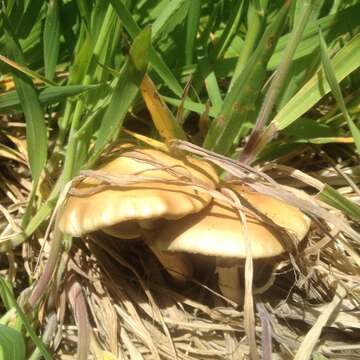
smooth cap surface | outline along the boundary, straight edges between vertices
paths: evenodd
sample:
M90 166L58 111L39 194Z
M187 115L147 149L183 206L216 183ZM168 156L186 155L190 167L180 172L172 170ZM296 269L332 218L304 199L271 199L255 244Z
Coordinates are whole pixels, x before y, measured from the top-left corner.
M178 219L186 215L198 212L210 202L211 196L188 185L169 184L157 182L145 182L122 186L109 186L95 193L83 196L70 195L66 202L59 223L60 231L74 236L78 236L126 221L163 218L168 219ZM182 159L178 159L158 150L136 148L131 151L127 151L97 169L114 176L135 175L160 178L166 180L177 180L179 176L172 171L180 172L181 176L190 176L196 181L200 181L206 187L214 189L218 181L217 174L211 165L203 161L187 156ZM98 180L91 178L86 178L77 188L94 190L99 184Z
M311 224L311 219L303 213L297 208L277 199L273 197L255 192L245 187L238 186L236 187L232 188L242 196L253 206L260 212L264 214L276 224L282 227L295 236L298 241L302 240L308 232Z
M210 205L199 213L185 217L177 221L172 221L163 226L154 246L157 246L161 250L175 252L186 252L228 258L246 258L246 248L244 227L239 218L237 211L231 207L214 200ZM251 244L251 253L253 258L264 258L276 256L284 252L285 250L277 233L267 225L262 223L251 215L247 215L248 239Z

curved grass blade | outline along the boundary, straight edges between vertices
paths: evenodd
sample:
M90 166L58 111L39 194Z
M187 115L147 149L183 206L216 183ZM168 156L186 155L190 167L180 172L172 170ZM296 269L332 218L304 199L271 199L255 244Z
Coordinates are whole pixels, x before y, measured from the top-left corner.
M42 81L46 84L52 85L56 86L57 84L54 82L33 71L22 64L19 63L21 62L14 61L2 55L0 55L0 61L1 61L15 69L20 73L20 72L36 80Z
M78 95L90 90L97 89L100 85L68 85L64 86L49 86L44 88L39 91L39 100L42 105L46 104L50 104L60 102L70 97ZM0 111L6 112L11 110L18 109L21 104L19 97L16 91L10 91L0 95Z
M226 97L219 117L213 121L204 143L204 147L221 154L228 154L232 148L235 141L244 129L244 126L249 126L250 116L254 116L255 107L254 103L258 97L266 75L266 70L267 64L285 23L288 12L290 6L290 2L286 2L277 15L264 34L257 48L251 57L244 69Z
M26 138L30 167L35 188L38 182L41 173L47 158L47 130L45 126L43 114L42 110L36 91L32 82L29 78L19 71L12 69L12 71L18 95L25 115L26 125ZM3 24L5 31L7 49L18 64L25 64L25 60L22 53L21 47L12 33L11 28L5 15L3 13Z
M52 80L55 75L55 71L58 58L60 43L60 26L59 11L58 0L50 0L48 5L48 9L47 14L45 21L43 38L44 46L44 54L45 76L48 79Z
M326 78L330 86L332 92L342 113L347 122L355 143L358 152L360 155L360 131L350 116L345 104L341 91L340 87L333 70L328 52L327 46L321 31L319 28L319 32L321 55L322 61Z
M148 63L151 38L151 28L147 27L135 39L131 48L129 58L123 69L113 93L111 101L102 121L98 134L93 153L88 162L87 166L90 167L97 160L104 148L112 138L120 129L124 120L125 116L138 93L140 85L142 81L146 71Z

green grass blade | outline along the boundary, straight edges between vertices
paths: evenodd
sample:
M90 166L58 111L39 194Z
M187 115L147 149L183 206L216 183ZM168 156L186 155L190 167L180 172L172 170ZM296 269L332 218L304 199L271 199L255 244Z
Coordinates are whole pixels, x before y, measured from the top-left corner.
M26 38L32 30L42 9L44 2L43 0L34 0L30 1L27 1L25 10L21 18L11 19L16 21L16 31L13 27L15 35L18 39L22 38Z
M52 360L52 356L50 355L42 341L39 338L34 331L29 321L24 313L20 307L17 303L13 297L12 300L12 307L15 307L17 314L21 320L21 321L31 338L33 342L39 349L46 360ZM4 279L0 277L0 287L3 291L7 293L8 296L12 296L10 291L9 286Z
M101 85L66 85L64 86L50 86L43 88L39 90L39 100L42 105L51 104L55 103L60 102L70 97L78 95L83 93L87 91L96 89ZM10 91L0 95L0 111L5 112L10 111L16 109L21 105L19 97L16 91Z
M204 79L205 86L209 96L212 106L219 111L222 108L223 102L219 85L214 71L213 72L213 67L208 56L204 56L199 62L199 68L202 75Z
M340 87L333 70L328 52L327 46L321 31L319 28L320 47L321 49L321 56L325 75L328 82L330 86L332 92L343 115L347 122L355 143L358 152L360 155L360 130L355 124L350 116L345 104Z
M7 311L11 309L13 305L14 299L14 294L13 289L8 280L3 279L2 282L0 280L0 297L2 301L3 305Z
M342 211L348 215L355 220L360 221L360 206L354 202L346 198L340 193L329 185L325 185L321 192L316 195L317 198L334 207Z
M321 27L325 37L328 42L336 39L339 35L347 33L357 33L359 29L360 24L359 20L360 4L358 3L334 14L323 17L308 24L304 32L303 38L296 51L293 58L295 60L310 54L318 48L318 28ZM273 70L277 68L282 58L283 51L288 43L291 35L287 34L280 38L274 53L269 62L269 70Z
M324 82L324 72L321 70L311 78L292 98L279 112L272 121L271 125L272 129L267 131L275 132L278 130L283 130L314 106L318 101L330 91L330 87L326 80ZM360 35L356 35L353 39L348 42L342 49L338 51L331 61L332 67L337 81L340 81L350 74L355 70L360 67Z
M189 110L198 114L198 115L202 115L206 110L207 109L205 105L200 103L195 102L188 99L182 100L164 96L162 96L163 100L167 103L174 106L178 107L182 104L184 108L184 109ZM209 110L209 114L211 117L215 117L219 114L218 113L212 106Z
M177 96L182 97L182 88L180 84L172 72L167 65L151 45L149 59L151 64L155 70L165 83ZM119 18L122 22L125 28L133 39L138 35L141 29L136 23L132 17L131 14L124 4L120 1L114 0L110 0L110 2L116 11Z
M161 38L167 36L176 26L182 22L188 12L189 4L189 0L173 0L169 2L168 1L168 5L164 7L160 14L156 19L152 25L152 42L154 43Z
M151 37L151 28L145 28L135 39L130 51L130 56L120 76L112 97L111 101L101 124L93 153L89 161L87 166L91 166L97 159L106 145L107 145L114 135L117 134L121 127L125 116L139 91L139 87L146 71L148 63Z
M223 57L225 53L232 41L234 37L238 31L239 25L243 18L245 13L244 8L246 8L246 2L241 0L234 0L231 4L232 9L231 14L231 18L227 22L225 28L222 33L220 38L217 42L214 51L214 57L219 59Z
M185 65L189 65L193 63L193 59L196 39L200 18L201 0L191 0L187 17L186 26L186 30L185 53Z
M2 55L0 55L0 61L1 61L20 72L29 77L34 79L39 80L47 84L55 86L57 85L56 83L48 79L34 71L33 71L25 66Z
M50 0L48 5L48 9L47 14L45 21L43 38L44 46L44 57L45 73L45 77L51 80L54 78L55 74L56 66L58 58L60 43L60 26L59 11L58 0Z
M39 179L42 170L46 162L47 156L47 130L45 126L42 110L37 94L31 79L16 70L12 70L12 72L18 95L25 115L26 123L26 137L28 154L30 167L34 183L36 185ZM24 65L25 61L19 44L11 33L11 29L6 18L3 14L3 23L6 31L7 49L16 62Z
M0 360L25 360L25 343L22 334L18 331L10 327L0 324Z
M249 117L254 115L255 107L255 102L258 97L266 75L266 69L268 61L274 49L277 40L285 23L290 5L288 1L281 9L267 29L262 38L257 48L251 57L244 70L236 81L226 97L219 117L213 121L205 140L204 147L210 150L223 154L228 154L232 148L234 143L245 126L249 124Z
M241 74L256 46L256 43L261 35L263 31L264 25L264 18L259 13L256 8L254 2L250 1L249 6L247 12L247 21L248 27L247 32L245 38L244 45L242 49L239 57L236 64L230 87L232 87L235 81Z
M256 154L255 149L258 141L261 141L261 136L264 128L268 122L275 104L281 92L284 88L286 78L293 56L302 36L303 32L312 12L314 1L311 1L303 4L301 16L291 35L290 40L283 54L283 58L276 72L264 99L258 116L256 122L249 139L244 148L240 158L240 162L251 162Z

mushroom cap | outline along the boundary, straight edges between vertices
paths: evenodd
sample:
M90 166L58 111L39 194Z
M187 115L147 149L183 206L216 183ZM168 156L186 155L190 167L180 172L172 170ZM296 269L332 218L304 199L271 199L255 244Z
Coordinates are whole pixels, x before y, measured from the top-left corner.
M229 205L221 203L215 199L210 205L197 214L185 217L175 222L171 221L164 225L156 239L154 245L163 251L196 253L205 255L222 257L227 258L246 258L246 248L244 227L239 217L238 211ZM280 240L280 235L273 229L269 226L261 222L250 214L246 214L248 233L248 239L251 245L251 253L253 258L265 258L279 255L286 251Z
M199 191L190 185L145 181L124 186L107 186L99 191L80 196L70 195L65 203L62 214L59 220L59 227L62 232L75 236L79 236L129 220L141 220L162 218L169 219L177 219L189 214L196 213L206 206L211 200L211 196L205 192ZM134 148L134 150L125 152L97 169L114 176L135 175L158 178L164 180L179 180L178 175L171 172L173 170L185 176L190 176L210 189L214 189L219 180L213 167L206 162L187 156L181 159L175 158L163 152L153 149L144 149ZM76 188L93 190L101 183L93 178L87 178Z
M273 197L253 191L251 189L241 186L236 186L232 188L242 196L261 213L265 215L275 223L283 228L291 234L294 235L297 240L300 241L305 237L309 230L311 223L311 219L297 208ZM299 195L297 192L295 195Z
M140 237L141 235L141 229L138 223L134 221L126 221L110 226L106 226L101 229L102 231L111 236L114 237L122 239L136 239Z

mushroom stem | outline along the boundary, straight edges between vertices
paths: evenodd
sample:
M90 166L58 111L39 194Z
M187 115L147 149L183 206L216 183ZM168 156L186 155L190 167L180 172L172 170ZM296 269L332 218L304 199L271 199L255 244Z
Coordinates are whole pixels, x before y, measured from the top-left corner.
M265 292L271 287L272 287L274 283L276 278L275 269L275 265L266 260L262 260L261 262L256 264L256 270L254 274L255 276L254 282L253 293L255 295L259 295Z
M188 257L184 254L178 253L172 253L166 252L159 250L151 241L146 243L162 265L165 269L172 277L175 281L179 283L185 283L188 279L192 277L193 271L193 267L192 263Z
M241 288L240 277L240 270L241 266L237 265L232 266L228 267L223 267L218 265L216 268L216 272L218 273L218 281L219 287L221 291L224 296L240 305L243 303L243 293Z

